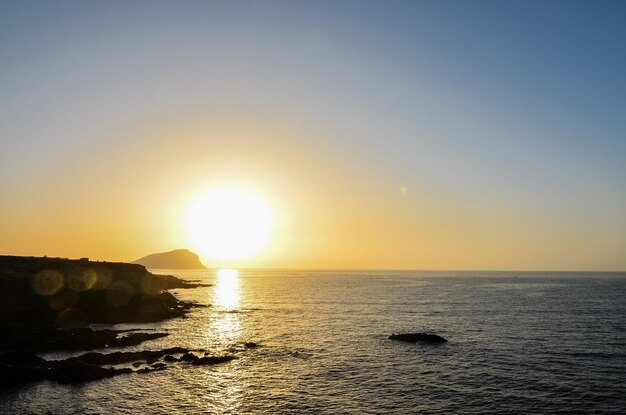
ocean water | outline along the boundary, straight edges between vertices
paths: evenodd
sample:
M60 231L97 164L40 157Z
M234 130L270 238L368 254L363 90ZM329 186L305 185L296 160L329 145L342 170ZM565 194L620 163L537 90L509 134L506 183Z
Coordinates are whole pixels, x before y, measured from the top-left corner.
M0 413L71 414L235 414L277 413L284 414L459 414L577 413L626 414L626 274L544 273L280 271L210 271L164 272L213 284L209 287L173 291L178 297L212 306L193 310L189 317L148 325L117 325L118 329L137 327L169 331L170 336L123 350L158 349L174 346L209 349L217 354L232 353L238 359L221 365L197 367L173 367L157 373L120 375L106 380L71 386L42 382L0 394ZM450 342L441 345L404 343L387 340L390 333L429 331L446 337ZM248 341L260 343L257 349L245 349L241 343Z

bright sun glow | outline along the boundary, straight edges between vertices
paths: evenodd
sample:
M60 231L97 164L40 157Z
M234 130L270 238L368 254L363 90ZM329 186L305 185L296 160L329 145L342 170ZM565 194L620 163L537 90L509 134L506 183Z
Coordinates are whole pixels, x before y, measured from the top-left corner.
M259 197L250 191L238 188L221 188L205 194L194 201L189 208L186 219L187 231L190 239L195 248L201 253L218 260L229 260L246 258L259 253L266 247L269 241L272 228L272 215L266 203Z

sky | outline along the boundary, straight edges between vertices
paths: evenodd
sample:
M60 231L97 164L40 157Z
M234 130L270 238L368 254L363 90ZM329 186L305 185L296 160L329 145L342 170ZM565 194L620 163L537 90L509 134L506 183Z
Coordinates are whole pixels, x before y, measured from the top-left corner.
M203 192L218 185L248 188L269 204L276 220L270 243L263 253L231 265L204 260L211 266L293 268L450 269L481 270L626 270L626 11L622 1L248 1L213 2L205 1L0 1L0 254L41 255L129 261L151 253L190 246L183 222L187 206Z

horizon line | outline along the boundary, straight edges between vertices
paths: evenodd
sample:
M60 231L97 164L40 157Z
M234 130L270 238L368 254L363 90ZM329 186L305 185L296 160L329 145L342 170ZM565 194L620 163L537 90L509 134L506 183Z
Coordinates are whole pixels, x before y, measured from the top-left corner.
M506 269L433 269L393 268L305 268L283 267L207 267L203 269L211 270L230 269L256 271L371 271L394 272L491 272L503 272L512 273L516 272L523 273L564 273L568 272L573 273L626 273L626 270L621 271L609 270L536 270ZM195 270L201 270L201 268ZM164 268L163 270L168 270Z
M516 272L523 273L611 273L617 274L626 273L626 270L557 270L527 269L454 269L442 268L438 269L420 268L337 268L312 267L310 268L304 267L244 267L229 266L217 267L211 266L211 267L188 269L164 268L151 268L157 270L174 270L183 271L200 270L205 269L210 270L231 269L257 271L360 271L403 272L485 272L490 273L503 272L512 273ZM87 257L78 257L74 258L68 257L40 255L22 255L0 254L0 256L15 257L45 258L52 259L77 260L86 259L90 262L126 263L131 264L135 261L106 260L94 259Z

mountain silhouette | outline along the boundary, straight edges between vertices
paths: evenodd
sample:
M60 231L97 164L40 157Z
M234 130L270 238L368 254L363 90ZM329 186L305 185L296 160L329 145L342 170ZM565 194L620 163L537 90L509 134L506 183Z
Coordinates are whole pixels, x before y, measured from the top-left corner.
M198 255L187 249L179 249L167 252L150 254L134 261L131 263L144 265L146 268L153 269L203 269L207 268L200 262Z

